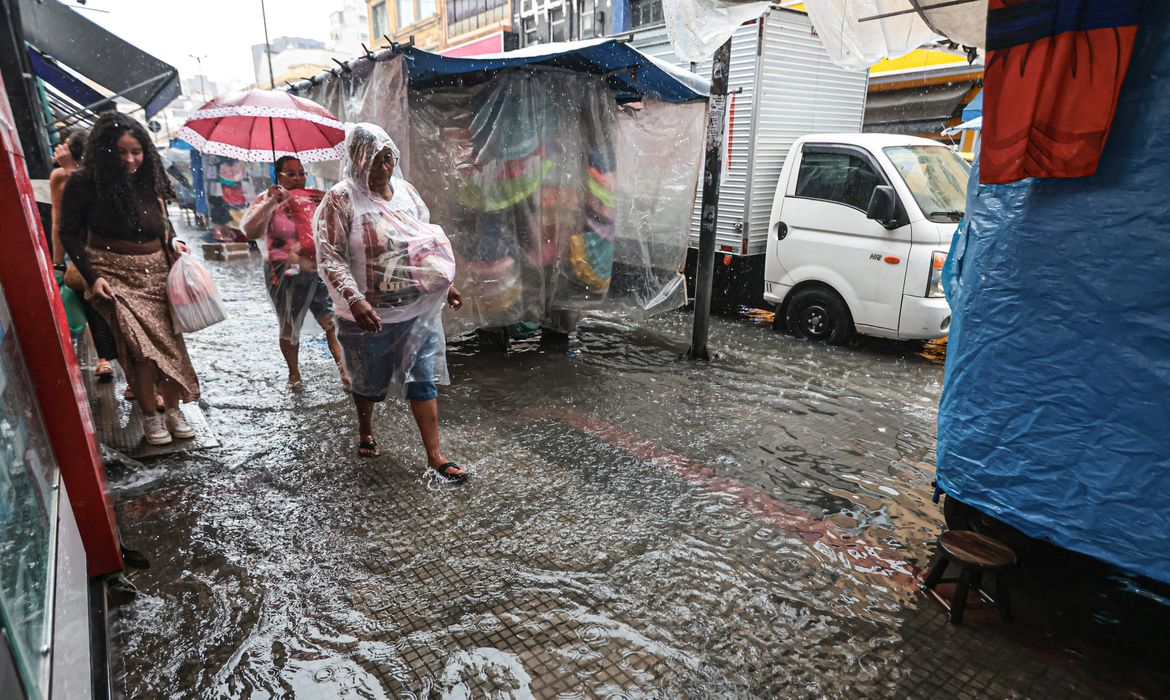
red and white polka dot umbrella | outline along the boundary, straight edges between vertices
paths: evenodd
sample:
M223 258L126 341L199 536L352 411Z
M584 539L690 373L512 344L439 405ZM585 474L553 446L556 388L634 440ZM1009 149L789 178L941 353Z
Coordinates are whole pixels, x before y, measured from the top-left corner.
M343 124L326 109L310 100L279 91L254 90L224 94L208 102L195 112L178 133L178 137L202 153L224 156L251 162L273 162L281 156L290 155L307 162L340 159L344 132Z

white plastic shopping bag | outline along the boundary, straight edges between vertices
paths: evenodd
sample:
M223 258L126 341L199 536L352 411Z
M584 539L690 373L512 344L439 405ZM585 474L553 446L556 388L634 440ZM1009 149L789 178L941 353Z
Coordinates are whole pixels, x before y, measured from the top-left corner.
M192 333L224 320L226 316L226 311L216 286L208 270L197 261L188 253L183 253L172 266L168 276L167 289L175 330L180 333Z

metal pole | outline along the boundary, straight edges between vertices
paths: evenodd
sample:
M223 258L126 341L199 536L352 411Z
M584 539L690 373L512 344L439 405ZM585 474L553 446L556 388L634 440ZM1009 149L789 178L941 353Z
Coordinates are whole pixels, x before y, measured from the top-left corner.
M720 192L731 43L729 38L716 52L713 59L705 148L705 162L701 209L701 221L695 285L695 303L692 342L688 355L692 359L709 360L708 344L719 196Z
M196 60L199 72L201 91L200 95L202 100L205 102L207 101L205 81L205 78L201 63L203 56L198 56L191 54L188 55Z
M271 49L268 32L266 17L266 12L264 0L260 0L265 39L265 47L267 58L268 70L270 77L270 89L275 89L275 84L274 75L272 65Z

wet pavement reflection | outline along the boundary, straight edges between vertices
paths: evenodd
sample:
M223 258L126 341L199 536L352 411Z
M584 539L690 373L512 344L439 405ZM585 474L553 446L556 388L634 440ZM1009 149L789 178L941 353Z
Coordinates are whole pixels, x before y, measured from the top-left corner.
M916 586L943 521L932 495L936 408L942 383L945 343L916 347L870 340L848 348L815 347L770 330L765 314L714 320L712 337L719 356L708 365L687 362L690 314L673 313L634 325L618 318L589 318L567 343L520 341L506 354L470 337L453 339L448 356L453 383L440 396L445 450L472 472L468 483L451 487L432 478L406 406L392 401L375 413L382 458L359 460L353 416L318 328L307 329L301 355L306 392L289 393L258 260L209 264L219 282L232 317L187 341L204 389L205 412L224 446L216 450L164 458L111 476L126 541L152 558L152 568L132 574L140 597L115 612L116 684L125 697L219 698L550 697L1109 697L1116 691L1117 664L1087 673L1070 655L1003 634L993 615L970 610L968 625L955 629Z

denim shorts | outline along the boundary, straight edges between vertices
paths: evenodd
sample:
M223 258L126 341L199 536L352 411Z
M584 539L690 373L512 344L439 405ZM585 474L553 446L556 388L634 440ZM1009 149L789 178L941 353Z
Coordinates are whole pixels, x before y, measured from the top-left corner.
M381 331L374 333L366 332L354 322L338 317L338 339L343 351L346 368L351 380L353 394L373 402L384 401L392 385L397 385L405 379L429 378L424 381L405 381L405 397L412 401L425 401L437 398L438 392L434 378L435 359L442 350L440 331L433 329L412 358L404 358L405 344L418 318L395 324L383 323Z

